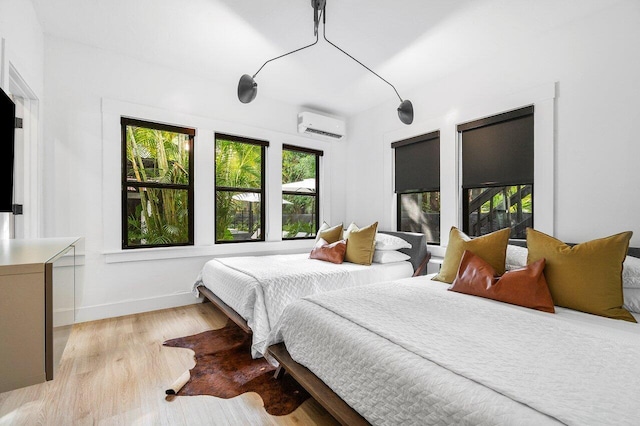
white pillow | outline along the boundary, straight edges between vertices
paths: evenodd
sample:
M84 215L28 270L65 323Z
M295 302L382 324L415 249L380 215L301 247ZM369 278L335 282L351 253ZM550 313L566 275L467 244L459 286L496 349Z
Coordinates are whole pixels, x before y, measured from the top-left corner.
M507 245L506 256L506 260L505 264L506 270L510 270L517 269L527 266L527 258L528 252L527 248L514 245Z
M350 232L359 230L359 228L356 224L352 222L343 232L343 239L347 240L350 233Z
M623 288L624 303L623 307L627 309L628 311L636 313L640 313L640 288Z
M382 264L398 262L404 261L410 259L409 255L402 253L398 251L390 251L388 250L382 251L375 249L373 256L373 263L378 263Z
M375 237L375 249L378 250L385 251L389 250L389 251L401 249L405 248L409 249L413 248L411 244L405 240L399 237L387 234L381 233L377 233Z
M631 256L627 256L623 264L622 281L623 279L623 287L628 288L640 289L640 258L636 258ZM633 311L636 312L640 312L640 311Z

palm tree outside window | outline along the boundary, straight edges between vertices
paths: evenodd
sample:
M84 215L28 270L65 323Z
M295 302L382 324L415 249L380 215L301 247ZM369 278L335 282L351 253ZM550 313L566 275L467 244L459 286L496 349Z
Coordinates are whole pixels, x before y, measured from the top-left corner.
M122 145L122 249L190 245L194 245L194 219L193 147L195 134L195 129L181 127L121 117Z
M247 242L252 241L265 241L265 235L263 227L265 220L265 192L264 188L265 176L265 158L268 142L238 136L216 133L215 138L215 193L216 197L215 216L215 243Z

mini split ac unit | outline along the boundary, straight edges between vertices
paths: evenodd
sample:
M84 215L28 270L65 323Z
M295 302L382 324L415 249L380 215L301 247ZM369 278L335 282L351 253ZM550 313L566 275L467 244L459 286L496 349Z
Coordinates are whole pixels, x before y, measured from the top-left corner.
M298 132L308 134L321 136L333 139L340 139L344 137L346 133L346 126L345 121L311 112L302 112L298 114Z

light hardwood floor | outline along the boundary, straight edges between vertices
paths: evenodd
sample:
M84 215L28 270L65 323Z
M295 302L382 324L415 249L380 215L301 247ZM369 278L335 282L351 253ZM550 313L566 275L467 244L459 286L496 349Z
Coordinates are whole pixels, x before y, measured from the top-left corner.
M208 396L178 397L168 401L163 391L181 374L194 365L193 352L185 349L163 347L162 342L168 339L189 335L224 326L226 318L210 304L197 304L189 306L74 325L56 377L53 381L0 394L0 425L110 425L293 425L336 425L335 420L311 398L289 416L273 417L265 412L261 398L256 393L249 393L227 400Z

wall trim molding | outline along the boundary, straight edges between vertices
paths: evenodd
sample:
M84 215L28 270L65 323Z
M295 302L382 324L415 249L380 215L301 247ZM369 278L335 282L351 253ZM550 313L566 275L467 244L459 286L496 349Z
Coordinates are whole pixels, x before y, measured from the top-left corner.
M175 294L165 295L133 300L127 300L119 302L97 305L76 308L76 323L92 321L122 316L135 314L176 307L199 303L201 302L202 298L197 298L190 292L183 292Z

